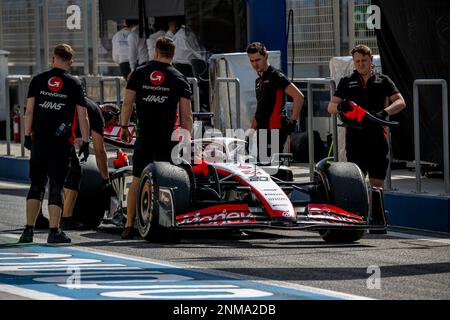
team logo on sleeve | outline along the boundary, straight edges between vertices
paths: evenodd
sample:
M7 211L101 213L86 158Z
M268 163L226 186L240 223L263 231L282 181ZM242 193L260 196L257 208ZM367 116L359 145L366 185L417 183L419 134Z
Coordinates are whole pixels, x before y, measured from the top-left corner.
M165 79L165 74L160 71L153 71L150 75L150 81L153 85L157 86L162 84L163 83Z
M58 91L62 88L63 84L63 82L61 78L55 76L55 77L50 78L48 81L48 87L50 90L54 92Z

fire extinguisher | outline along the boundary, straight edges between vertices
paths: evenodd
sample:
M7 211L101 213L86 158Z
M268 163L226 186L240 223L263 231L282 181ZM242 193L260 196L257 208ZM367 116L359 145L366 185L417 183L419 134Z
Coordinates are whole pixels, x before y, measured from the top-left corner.
M17 112L13 117L13 136L14 142L20 142L20 116Z

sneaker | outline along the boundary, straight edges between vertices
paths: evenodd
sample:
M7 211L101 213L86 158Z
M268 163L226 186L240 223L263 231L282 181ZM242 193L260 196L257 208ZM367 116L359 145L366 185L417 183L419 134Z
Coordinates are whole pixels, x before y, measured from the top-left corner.
M60 223L60 225L61 229L66 230L86 230L87 228L85 225L77 221L71 216L69 217L62 217Z
M25 229L22 234L18 242L19 243L29 243L33 242L33 236L34 234L33 229Z
M71 239L60 229L56 232L49 232L48 236L47 243L71 243Z
M121 235L121 239L126 240L134 239L134 228L132 227L124 227L123 231Z
M49 221L47 217L45 217L41 212L36 219L35 228L37 230L48 229L49 227Z

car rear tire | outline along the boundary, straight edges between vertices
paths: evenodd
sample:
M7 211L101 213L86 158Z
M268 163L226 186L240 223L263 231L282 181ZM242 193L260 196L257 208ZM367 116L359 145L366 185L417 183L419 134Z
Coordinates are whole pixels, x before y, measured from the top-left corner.
M325 170L326 177L328 181L329 187L328 198L329 204L334 205L347 211L367 218L369 207L367 186L363 174L357 165L353 163L343 162L331 163ZM331 243L349 243L357 241L363 237L365 230L349 230L328 229L318 231L324 241Z
M82 169L80 187L73 211L73 217L76 221L80 222L89 227L96 228L100 223L105 211L105 195L102 189L102 178L97 166L96 161L94 156L90 156L84 165L82 165Z
M171 188L173 192L173 198L174 216L188 211L191 204L191 186L188 174L186 170L180 167L171 164L167 162L154 162L146 167L141 176L138 192L137 207L137 219L138 229L141 236L148 241L165 242L176 242L180 240L178 232L172 227L164 227L159 224L159 217L160 187Z

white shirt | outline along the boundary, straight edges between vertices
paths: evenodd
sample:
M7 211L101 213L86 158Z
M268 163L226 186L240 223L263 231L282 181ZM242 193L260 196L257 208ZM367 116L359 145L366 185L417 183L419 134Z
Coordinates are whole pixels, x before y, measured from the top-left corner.
M128 37L129 53L129 62L131 70L135 70L137 66L144 63L149 61L147 47L145 38L139 38L139 28L140 27L136 26L132 28L130 33Z
M173 39L173 38L175 34L170 30L168 30L165 35L170 38Z
M176 46L173 61L175 63L190 63L190 59L200 59L205 60L202 54L204 50L199 43L197 37L190 31L187 36L186 31L184 24L176 33L173 38L173 42Z
M160 30L150 35L147 41L148 54L149 58L150 61L154 59L154 57L156 42L158 38L166 35L166 32L162 30Z
M112 57L114 62L118 64L120 64L128 61L128 49L129 51L128 42L128 36L130 32L128 29L124 28L120 30L115 34L114 35L112 39Z

